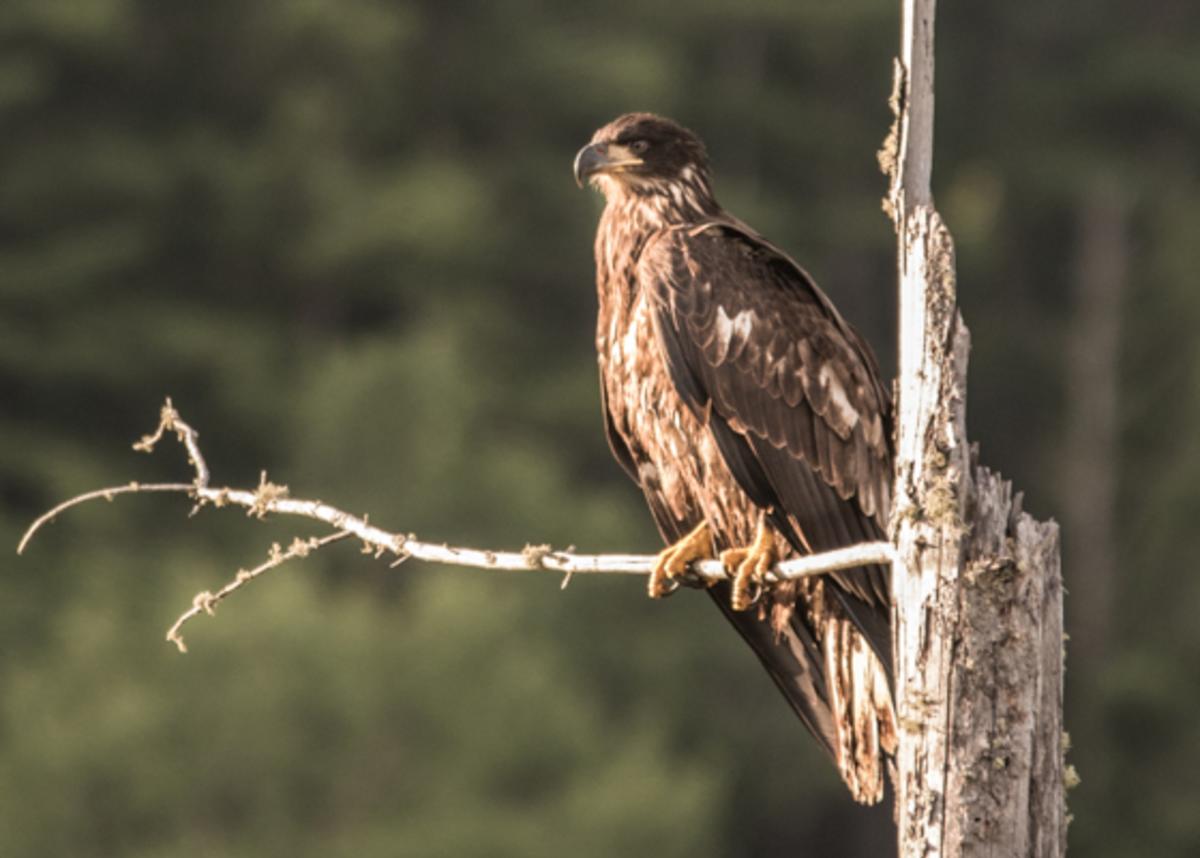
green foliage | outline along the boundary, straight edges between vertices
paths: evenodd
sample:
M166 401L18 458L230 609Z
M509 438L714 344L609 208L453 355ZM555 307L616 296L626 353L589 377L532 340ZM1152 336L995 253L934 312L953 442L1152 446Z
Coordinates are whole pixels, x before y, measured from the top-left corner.
M896 24L889 4L621 0L593 8L528 0L487 3L10 0L0 12L0 544L14 545L25 522L60 498L99 485L184 475L181 456L126 453L169 393L199 430L217 480L253 485L259 474L425 537L500 547L545 541L592 550L649 550L657 542L640 502L605 450L596 403L591 248L598 199L573 187L570 158L597 125L630 108L668 112L705 134L727 205L801 258L891 365L893 247L874 156L885 129ZM187 521L186 504L138 498L72 512L5 568L0 604L0 855L876 855L888 836L887 819L856 809L748 652L700 593L648 604L637 581L500 578L408 565L392 571L343 544L275 572L188 629L193 652L181 659L160 637L195 591L213 586L298 530L214 510ZM1200 16L1178 4L1105 3L950 5L940 15L937 196L958 241L963 304L975 338L970 426L988 461L1015 479L1040 515L1057 505L1064 333L1072 318L1068 281L1076 211L1098 175L1134 198L1134 272L1123 342L1120 608L1107 661L1071 660L1068 722L1083 783L1072 794L1073 844L1085 855L1191 855L1195 844L1199 635L1189 616L1200 595L1193 567L1200 408L1194 279L1200 218L1196 150ZM1088 586L1067 557L1068 587Z
M569 654L530 619L527 602L509 583L448 576L419 576L401 604L377 600L369 590L320 591L311 578L285 576L235 605L198 634L194 655L182 661L166 648L149 648L130 631L150 631L122 611L121 594L93 579L56 618L45 653L9 675L3 703L4 722L19 728L20 741L6 743L2 764L0 828L8 833L6 854L397 854L597 854L650 849L667 854L694 854L714 832L693 822L712 817L722 792L717 774L671 747L666 725L634 712L622 719L607 718L594 683L581 682ZM188 594L179 585L161 588L156 605L186 604ZM186 557L170 557L184 567L203 565Z

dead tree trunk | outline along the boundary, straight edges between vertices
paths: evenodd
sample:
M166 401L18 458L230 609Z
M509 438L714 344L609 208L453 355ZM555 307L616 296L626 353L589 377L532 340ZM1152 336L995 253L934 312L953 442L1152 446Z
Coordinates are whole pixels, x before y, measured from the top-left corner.
M893 102L897 122L880 158L892 176L887 206L897 228L900 295L897 468L892 528L900 559L893 572L896 604L896 687L899 727L897 815L900 858L1061 856L1065 852L1062 595L1057 524L1037 522L1023 512L1010 484L978 464L965 432L966 376L969 335L957 310L953 240L934 207L931 195L935 0L903 0L902 45Z

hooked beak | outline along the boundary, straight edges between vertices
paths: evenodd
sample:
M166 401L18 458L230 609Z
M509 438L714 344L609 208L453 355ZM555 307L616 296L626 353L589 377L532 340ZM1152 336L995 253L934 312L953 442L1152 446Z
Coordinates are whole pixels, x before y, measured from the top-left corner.
M599 143L592 143L582 148L577 154L574 163L574 175L578 186L582 188L586 180L594 174L605 172L618 172L633 166L638 166L644 163L642 159L637 157L625 147L617 144Z

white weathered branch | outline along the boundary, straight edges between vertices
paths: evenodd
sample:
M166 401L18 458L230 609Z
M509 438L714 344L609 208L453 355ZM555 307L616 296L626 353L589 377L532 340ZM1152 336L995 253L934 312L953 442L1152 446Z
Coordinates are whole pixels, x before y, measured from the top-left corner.
M570 576L576 574L609 574L648 575L656 563L656 555L618 554L583 554L568 550L553 550L549 545L528 545L519 552L477 549L423 541L412 534L392 532L370 524L366 516L355 516L322 501L290 498L288 487L270 482L264 471L255 490L210 486L210 474L198 442L198 433L182 419L169 399L161 410L159 428L133 445L138 451L151 452L168 431L173 433L186 450L195 475L192 483L131 483L88 492L61 503L34 521L21 539L17 551L22 554L34 535L45 525L70 508L97 499L110 500L128 494L159 492L186 494L195 501L194 511L206 505L242 507L251 516L261 518L271 514L295 516L328 524L335 531L326 537L294 541L287 551L275 545L267 562L251 570L243 570L216 593L201 592L168 633L167 638L185 652L180 630L184 623L201 613L211 613L218 602L264 572L292 558L303 556L331 542L353 537L363 544L364 550L378 557L389 555L395 558L393 566L411 557L430 562L494 571L548 571ZM891 564L895 552L890 542L870 542L780 562L764 576L769 583L877 564ZM689 573L695 584L709 584L730 578L718 559L692 563Z

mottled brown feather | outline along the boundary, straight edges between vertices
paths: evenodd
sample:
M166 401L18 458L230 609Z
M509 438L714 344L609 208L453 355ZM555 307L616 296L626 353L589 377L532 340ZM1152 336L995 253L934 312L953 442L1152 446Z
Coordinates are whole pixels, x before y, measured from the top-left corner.
M597 336L606 431L617 459L641 488L664 540L674 542L702 521L708 521L718 549L749 544L760 517L766 515L783 556L882 538L891 483L891 405L870 350L798 264L722 210L711 195L703 144L675 123L645 114L629 114L597 132L592 147L643 142L644 165L599 178L608 200L595 243L599 305ZM882 795L886 755L894 747L895 728L890 695L890 599L886 569L875 567L778 585L768 592L759 611L732 612L727 584L710 591L723 612L745 638L805 725L834 758L853 796L861 801L877 801Z

